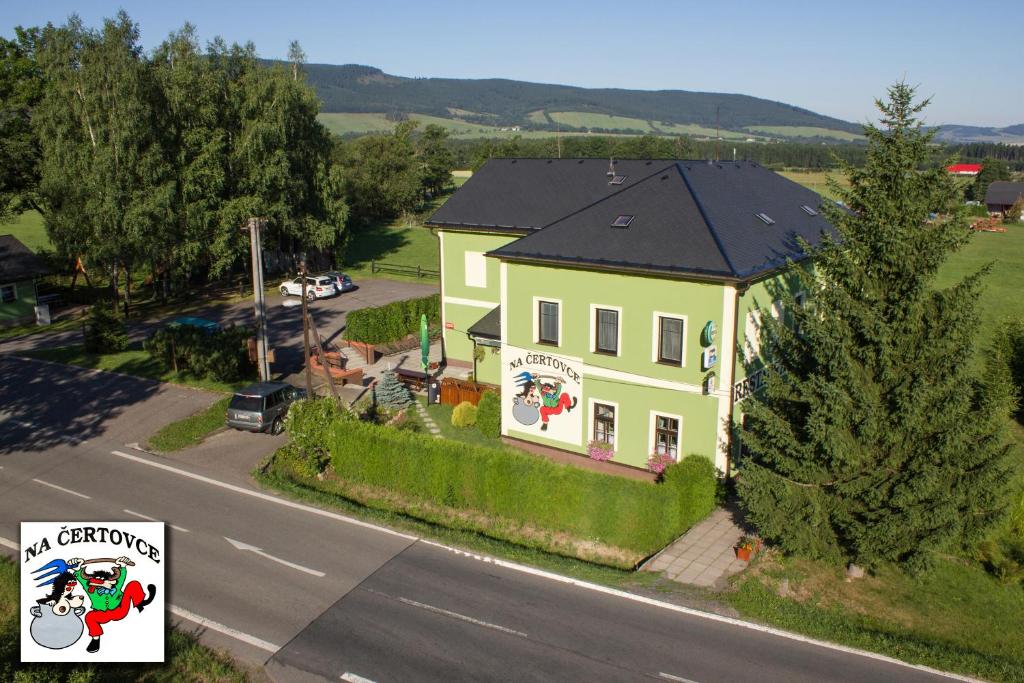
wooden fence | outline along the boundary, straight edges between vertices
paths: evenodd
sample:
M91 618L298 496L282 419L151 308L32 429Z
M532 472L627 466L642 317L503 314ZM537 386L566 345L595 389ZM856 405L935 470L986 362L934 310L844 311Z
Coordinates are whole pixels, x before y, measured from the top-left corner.
M439 278L439 271L419 266L410 266L398 264L390 264L377 261L371 259L371 273L386 272L410 276L415 276L418 278Z
M484 392L488 390L498 392L498 387L488 384L484 384L460 380L453 378L447 377L441 380L440 391L440 403L447 405L457 405L463 401L467 401L474 405L478 404Z

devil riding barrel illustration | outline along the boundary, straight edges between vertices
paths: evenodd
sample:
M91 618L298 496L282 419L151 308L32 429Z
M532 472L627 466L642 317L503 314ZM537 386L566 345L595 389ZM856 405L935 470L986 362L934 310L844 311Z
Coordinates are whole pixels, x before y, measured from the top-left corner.
M566 382L563 377L550 376L524 371L515 376L515 383L520 392L514 399L513 416L520 423L527 426L534 424L540 419L542 432L547 430L550 416L560 414L564 411L568 413L577 406L577 397L571 397L561 389Z
M37 585L42 587L53 583L51 594L39 600L39 604L30 610L34 618L31 628L31 635L38 644L51 649L66 648L78 641L82 633L83 596L71 593L78 584L83 588L92 608L85 615L84 621L91 639L85 650L92 654L100 649L100 637L104 634L103 624L123 620L133 605L140 613L153 600L156 593L155 585L149 584L146 592L138 581L127 582L128 567L136 566L127 556L115 558L55 560L34 571L38 579L53 577Z

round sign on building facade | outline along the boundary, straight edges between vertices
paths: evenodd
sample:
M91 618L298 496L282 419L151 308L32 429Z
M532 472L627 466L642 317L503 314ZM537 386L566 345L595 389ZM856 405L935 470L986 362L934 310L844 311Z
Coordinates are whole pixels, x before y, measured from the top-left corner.
M701 334L701 345L706 347L715 343L717 330L714 321L708 321L704 327Z

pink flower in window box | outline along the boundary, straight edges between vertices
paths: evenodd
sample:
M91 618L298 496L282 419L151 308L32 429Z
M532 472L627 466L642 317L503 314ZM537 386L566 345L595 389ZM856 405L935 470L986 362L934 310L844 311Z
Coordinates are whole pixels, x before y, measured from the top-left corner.
M613 445L595 441L590 441L588 444L588 454L591 459L598 461L607 461L613 458L614 454Z
M648 459L648 470L656 474L660 474L664 471L666 467L674 463L676 461L670 455L662 453L652 453Z

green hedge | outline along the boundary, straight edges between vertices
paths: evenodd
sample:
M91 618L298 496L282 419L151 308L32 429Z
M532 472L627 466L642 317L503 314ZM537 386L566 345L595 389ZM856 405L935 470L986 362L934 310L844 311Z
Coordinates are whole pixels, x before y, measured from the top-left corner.
M583 559L629 567L668 544L713 510L716 482L713 464L702 456L691 456L667 469L663 483L655 484L553 463L539 457L431 437L348 420L338 420L328 429L310 429L323 440L316 443L303 443L301 423L321 417L310 412L308 417L293 408L289 417L296 428L289 428L299 452L313 453L321 446L325 447L335 474L349 483L379 488L412 501L478 514L489 521L486 529L479 528L479 522L466 522L467 526L506 540L522 542L515 525L524 525L547 533L548 541L531 544L549 548L565 548L552 535L559 534L620 549L629 560L613 562L590 555ZM457 514L446 517L445 524L461 518Z
M421 314L426 314L431 327L438 327L440 320L440 295L436 294L428 297L398 301L378 307L371 307L348 312L344 339L371 344L382 344L392 342L411 334L419 334Z

